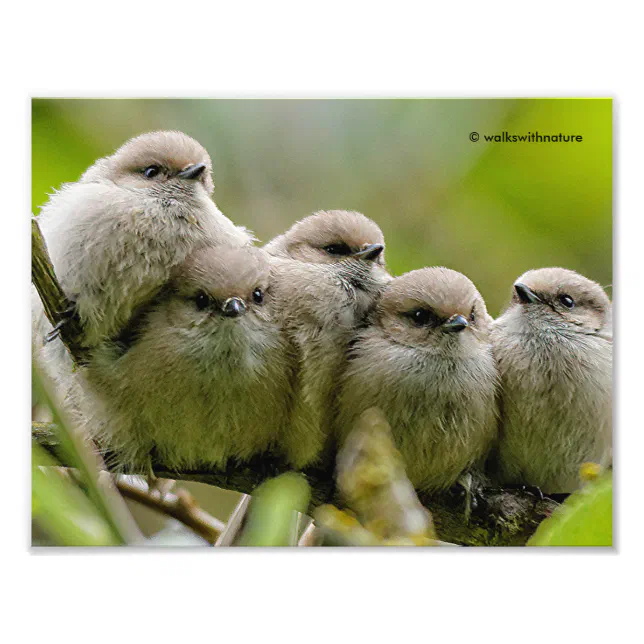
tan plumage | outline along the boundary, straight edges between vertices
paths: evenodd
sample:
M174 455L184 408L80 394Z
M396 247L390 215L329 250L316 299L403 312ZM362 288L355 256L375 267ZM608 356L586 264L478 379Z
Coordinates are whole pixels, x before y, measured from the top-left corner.
M298 468L318 460L330 439L337 383L344 364L347 347L357 326L381 289L391 278L385 269L383 259L384 239L378 226L362 214L348 211L322 211L304 219L265 247L273 256L273 286L287 338L291 346L296 374L291 421L283 433L280 444L290 462Z
M502 382L502 420L497 468L502 482L535 485L548 494L571 492L579 486L579 468L586 460L608 465L611 459L612 369L612 317L610 300L598 284L572 271L560 268L546 268L527 272L516 281L510 306L493 325L492 340Z
M387 285L369 318L369 325L358 332L341 385L336 433L342 442L362 412L372 406L381 408L391 426L396 445L405 460L409 479L420 490L441 490L455 483L461 473L484 458L496 434L497 413L495 399L497 376L489 340L489 319L483 299L469 279L457 272L444 268L423 268L396 278Z
M87 395L82 403L87 425L104 446L117 452L120 465L134 469L144 467L152 451L163 464L179 469L213 465L222 468L230 459L245 460L272 447L286 422L289 399L290 364L271 293L268 258L262 250L253 248L239 249L217 247L198 250L174 270L170 279L149 309L140 312L126 340L104 343L95 350L90 363L83 371Z

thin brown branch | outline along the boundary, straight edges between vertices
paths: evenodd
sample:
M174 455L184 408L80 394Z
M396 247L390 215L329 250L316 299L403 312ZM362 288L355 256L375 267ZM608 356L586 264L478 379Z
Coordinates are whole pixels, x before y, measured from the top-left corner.
M116 487L124 497L139 503L151 509L169 516L179 521L210 543L214 545L226 526L221 522L199 507L193 496L185 490L179 489L174 493L163 493L159 491L151 491L145 482L123 475L116 475L115 480Z
M280 459L266 455L247 463L231 464L224 469L213 469L194 471L176 471L163 464L157 463L152 464L154 476L161 478L199 482L251 495L255 488L265 480L290 471L290 467ZM312 498L311 508L334 500L334 484L332 468L307 468L304 473L311 487ZM32 423L32 439L64 465L66 455L61 452L59 442L55 432L55 425L48 423ZM108 464L111 460L110 454L105 454L104 459ZM149 472L129 472L135 474L147 475Z

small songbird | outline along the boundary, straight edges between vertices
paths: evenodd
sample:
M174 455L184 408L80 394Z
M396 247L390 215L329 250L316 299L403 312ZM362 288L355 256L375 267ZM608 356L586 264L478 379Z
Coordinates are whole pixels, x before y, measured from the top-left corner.
M144 134L128 141L112 155L98 160L84 173L78 182L64 184L43 207L38 220L48 248L56 275L79 317L84 329L84 345L91 347L113 336L123 328L138 306L147 302L167 279L172 268L182 262L188 254L200 246L218 244L241 246L252 244L253 237L244 229L236 226L218 210L211 198L213 188L211 159L205 149L195 140L180 132L164 131Z
M609 299L600 285L572 271L561 268L545 268L526 272L515 282L512 300L507 310L494 323L492 333L493 346L502 382L501 424L497 465L502 482L535 486L547 493L569 493L580 487L579 468L587 460L609 466L611 459L612 425L612 313Z
M460 273L439 266L412 271L396 278L387 285L368 319L368 325L357 333L341 382L336 433L342 443L362 412L372 406L380 407L391 426L396 446L405 460L408 476L414 486L423 491L437 491L451 487L470 466L481 465L497 433L496 391L498 379L489 339L489 318L483 299L471 281Z
M286 335L292 348L297 371L291 420L279 443L294 467L302 467L319 459L330 441L337 383L345 361L345 353L356 328L383 287L391 278L385 268L383 256L384 240L381 230L372 220L357 212L335 210L318 212L298 222L288 231L268 244L265 249L274 256L272 271L275 296L278 301Z
M147 308L139 311L127 330L115 341L103 342L93 352L91 360L82 370L87 396L82 405L89 429L101 445L115 452L122 467L140 471L149 461L151 452L164 464L179 470L212 465L223 468L230 459L245 460L270 448L276 441L286 422L290 393L290 362L271 293L269 257L259 248L207 247L194 252L172 272L171 279Z

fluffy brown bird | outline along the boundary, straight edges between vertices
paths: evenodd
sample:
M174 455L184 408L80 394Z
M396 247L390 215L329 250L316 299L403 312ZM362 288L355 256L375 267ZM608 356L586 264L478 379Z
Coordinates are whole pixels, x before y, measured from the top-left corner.
M396 278L387 285L369 318L369 324L357 334L341 384L337 436L342 442L363 411L373 406L381 408L391 426L395 442L406 463L408 476L415 487L425 491L442 490L454 484L463 472L486 456L497 430L496 392L497 374L489 339L489 318L483 299L468 277L447 268L434 267L412 271Z
M218 210L211 198L213 188L211 159L205 149L195 140L180 132L167 131L144 134L128 141L112 155L98 160L86 171L78 182L65 184L43 207L38 219L45 238L57 277L68 297L73 300L84 329L84 343L89 347L112 337L124 327L136 308L147 301L168 278L172 268L181 263L190 252L205 245L224 244L231 246L243 246L252 243L252 236L244 229L236 226Z
M612 324L611 303L600 285L572 271L561 268L546 268L527 272L515 281L513 298L508 308L494 324L492 334L494 350L502 382L502 419L498 459L499 473L503 482L535 485L547 493L569 493L580 486L579 468L586 460L608 465L611 459L612 413Z
M294 399L291 420L279 443L294 467L302 467L319 459L330 438L337 382L345 361L345 353L356 328L383 287L391 278L383 265L384 238L378 226L362 214L348 211L321 211L295 224L290 230L267 245L266 249L275 256L273 263L274 294L278 301L285 332L293 351L293 360L297 375L294 387Z
M88 395L82 403L87 425L101 443L116 452L121 466L141 471L153 450L160 461L176 469L194 468L211 465L222 468L231 458L245 460L270 448L285 424L290 396L290 364L271 292L269 260L261 249L210 247L193 252L173 273L170 280L148 308L139 312L126 334L122 334L118 341L103 343L94 351L91 361L83 370Z

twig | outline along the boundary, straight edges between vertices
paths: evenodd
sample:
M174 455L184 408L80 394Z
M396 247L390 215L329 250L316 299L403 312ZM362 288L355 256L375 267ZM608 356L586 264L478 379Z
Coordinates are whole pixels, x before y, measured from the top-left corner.
M115 475L115 486L122 495L151 509L167 515L179 521L188 527L211 544L215 544L225 528L225 524L213 517L198 506L193 496L185 490L180 489L173 493L152 493L146 483L133 477L122 475Z
M178 472L161 463L152 463L154 474L158 477L179 480L195 481L251 495L255 488L265 480L293 470L290 466L278 458L266 455L261 458L254 459L248 463L232 464L224 469L213 469ZM312 498L311 508L333 500L334 490L333 467L311 467L303 471L311 487ZM32 423L32 437L37 443L63 463L65 458L64 454L60 454L60 447L55 430L55 425L50 423ZM112 460L109 453L104 457L108 463ZM137 474L147 474L147 472L131 472Z

